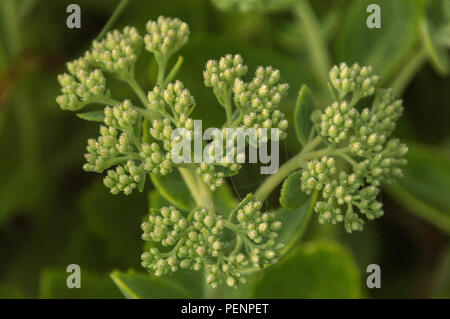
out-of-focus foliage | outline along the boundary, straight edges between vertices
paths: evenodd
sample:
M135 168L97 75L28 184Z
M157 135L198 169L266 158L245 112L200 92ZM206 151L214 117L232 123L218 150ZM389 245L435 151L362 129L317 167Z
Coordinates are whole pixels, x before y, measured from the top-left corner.
M147 1L137 0L131 2L116 23L119 28L128 25L144 26L146 21L162 15L180 18L191 26L191 41L180 52L186 60L179 77L196 97L198 106L192 117L205 119L202 126L218 126L224 119L212 92L203 85L202 71L208 59L221 57L226 53L241 53L251 70L260 65L274 65L291 88L281 107L292 124L300 86L307 84L320 108L329 102L323 77L331 65L338 62L372 64L383 86L393 86L404 100L405 112L395 133L408 142L410 149L404 178L396 185L385 188L383 196L385 218L368 224L364 233L346 235L338 227L317 225L311 217L312 231L298 236L304 240L329 238L328 242L301 244L277 266L269 269L264 277L253 276L245 289L224 291L227 297L273 297L268 293L276 287L286 297L448 297L449 283L448 243L450 228L450 157L449 102L448 53L450 46L450 0L335 0L331 1L281 0L264 1L188 0ZM82 14L82 29L66 28L66 7L72 1L0 0L0 161L0 297L11 298L27 297L60 298L96 297L130 297L201 297L202 288L196 275L189 272L175 275L165 286L145 274L146 287L136 286L144 276L139 271L141 244L139 226L148 209L145 196L112 197L95 176L81 171L86 138L95 135L97 124L82 121L60 110L55 101L58 91L56 75L64 70L64 63L79 56L97 36L116 6L118 1L102 0L96 1L78 0ZM231 180L227 189L216 195L215 202L226 210L235 205L236 199L255 189L263 178L256 165L246 165L241 174ZM164 180L167 194L151 190L148 197L151 207L159 207L175 200L189 207L192 199L185 193L170 197L171 180ZM140 84L146 88L154 86L156 78L156 62L148 56L137 61ZM287 208L278 211L287 220L302 223L307 209L291 197L286 197ZM382 267L382 289L370 290L365 288L366 266L375 262ZM65 285L67 264L79 263L82 273L82 289L68 289ZM382 29L366 28L367 5L373 2L381 6ZM294 125L290 125L287 141L280 148L281 161L300 149ZM109 86L120 98L133 95L108 76ZM268 209L278 207L277 193L266 202ZM131 267L137 272L126 272Z

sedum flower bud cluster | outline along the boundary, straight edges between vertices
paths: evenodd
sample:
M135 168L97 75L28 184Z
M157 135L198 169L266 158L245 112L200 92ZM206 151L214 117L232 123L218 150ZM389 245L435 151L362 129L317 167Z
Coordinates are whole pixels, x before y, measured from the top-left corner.
M106 80L102 73L99 69L93 69L87 62L85 58L80 58L71 62L67 63L67 67L70 73L65 73L58 76L58 81L61 86L61 94L55 99L62 109L74 111L82 109L85 105L106 99L110 97L110 93L106 88Z
M249 82L245 82L241 79L247 72L248 68L240 55L231 55L229 54L221 58L219 61L213 60L208 61L204 73L204 82L206 87L212 87L215 94L220 104L226 108L231 106L233 100L237 110L236 120L233 126L239 126L243 128L264 128L268 129L272 128L276 128L280 129L279 138L285 138L288 124L283 113L279 109L282 98L287 94L288 86L286 83L280 83L280 71L271 67L258 67L255 73L255 77Z
M370 66L366 66L362 67L356 63L349 67L346 63L342 63L338 66L335 66L330 70L329 75L330 83L338 93L339 99L343 99L350 92L358 98L369 96L374 94L377 85L379 81L379 76L373 74L373 68Z
M211 191L215 191L223 185L225 181L225 177L229 177L238 174L239 170L241 169L241 165L236 163L226 162L225 156L222 161L218 163L208 163L204 161L201 163L197 169L197 173L201 176L203 182L208 185Z
M262 268L276 261L281 246L275 243L281 223L275 220L273 213L261 213L261 203L251 197L245 200L243 205L236 208L234 214L226 220L222 216L213 214L205 208L193 210L186 218L179 210L171 206L158 209L153 209L141 226L143 232L142 239L159 244L159 246L153 246L142 254L142 265L157 276L162 276L181 269L190 269L198 271L205 267L207 271L206 282L213 287L223 284L233 287L246 282L242 272L249 265L258 268ZM234 234L235 239L230 241L230 233Z
M380 89L376 90L375 85L378 80L371 67L361 67L356 64L350 67L343 63L339 67L335 66L330 72L330 82L338 94L334 96L339 99L321 111L317 111L311 118L320 137L329 144L326 155L319 159L312 160L307 163L301 178L301 189L308 194L314 191L320 191L323 199L318 201L315 207L321 223L330 222L334 224L338 222L344 222L346 230L350 232L363 229L364 220L360 217L364 216L369 220L383 216L382 204L376 200L383 182L392 182L403 174L400 167L406 164L404 157L408 149L405 144L400 143L398 139L389 139L397 121L402 113L402 102L395 99L391 89ZM360 111L356 106L362 97L375 95L371 108L364 106ZM338 172L336 164L337 159L342 159L350 165L351 172L342 171Z
M228 54L227 56L221 57L219 61L215 60L209 60L206 65L206 68L203 74L204 76L204 83L206 87L211 87L216 90L220 92L228 91L233 86L235 79L243 77L247 73L248 67L244 63L243 59L240 54L234 55Z
M188 25L177 18L169 18L160 16L156 21L149 21L146 25L147 34L144 38L145 45L145 49L155 54L156 58L159 59L163 57L167 59L175 52L187 43L190 33Z
M140 139L142 132L141 124L142 120L142 112L128 100L125 101L113 107L107 106L104 110L104 125L100 127L100 135L96 140L92 139L88 140L87 151L85 158L87 162L83 167L86 171L94 171L100 173L113 166L117 166L108 171L104 179L104 183L114 195L122 192L127 195L131 194L134 189L142 189L146 178L146 174L151 173L158 175L165 175L172 171L172 163L170 159L170 154L163 153L160 148L156 143L149 144L147 143L141 144Z
M236 104L244 113L243 120L241 126L244 128L267 128L278 128L280 131L279 138L282 139L286 137L286 131L288 124L284 114L278 109L280 105L282 98L286 96L289 85L285 83L279 83L280 79L280 71L271 67L258 67L255 73L255 77L250 82L246 83L239 79L236 80L233 88L234 96L234 100Z
M320 116L320 120L317 124L320 135L326 138L331 142L337 144L347 139L350 129L354 126L354 122L357 116L357 110L351 107L345 100L341 102L335 102L328 106Z
M134 65L141 50L143 42L143 40L135 28L126 26L122 32L115 30L107 33L105 39L99 41L95 40L93 41L91 50L86 52L85 58L89 63L114 74L125 75L132 73Z

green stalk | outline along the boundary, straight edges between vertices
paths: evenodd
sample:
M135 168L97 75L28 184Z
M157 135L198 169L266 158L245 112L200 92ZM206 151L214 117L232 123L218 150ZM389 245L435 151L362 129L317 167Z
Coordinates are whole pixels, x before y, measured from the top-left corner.
M318 79L322 86L323 92L327 92L328 75L331 65L331 59L328 52L327 45L320 28L320 23L314 13L309 2L306 0L300 0L294 8L294 11L305 31L307 46L312 65Z
M129 0L121 0L121 1L116 7L113 13L99 34L97 38L97 40L98 40L102 39L105 35L112 27L116 21L129 3Z
M198 186L196 178L192 171L188 168L180 167L178 169L185 183L190 191L192 196L196 203L199 207L202 207L203 201L201 197L201 195L198 189Z
M149 106L147 98L144 92L133 76L129 76L124 79L127 84L131 87L138 97L141 102L144 106L144 107L149 108Z
M163 84L165 88L169 82L170 83L175 77L181 67L183 63L184 59L182 56L179 56L177 61L176 63L166 77Z
M289 174L298 169L305 164L305 159L310 158L311 153L308 152L315 149L322 141L320 137L316 137L303 148L302 151L282 165L277 172L266 179L260 186L255 193L255 197L260 201L264 201L270 194Z

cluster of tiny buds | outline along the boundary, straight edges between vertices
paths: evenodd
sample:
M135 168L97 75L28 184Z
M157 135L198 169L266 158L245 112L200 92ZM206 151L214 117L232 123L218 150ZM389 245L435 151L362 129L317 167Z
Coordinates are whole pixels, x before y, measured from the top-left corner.
M166 117L160 119L156 119L151 122L150 135L155 139L162 142L164 148L167 152L171 152L173 148L178 143L183 139L187 142L191 142L194 138L196 136L201 133L193 131L194 124L192 119L188 118L186 114L181 114L178 119L175 129L170 119ZM184 154L177 154L181 156Z
M355 96L362 97L373 95L380 78L373 74L373 68L370 66L366 66L362 67L356 63L349 67L346 63L342 63L338 66L335 66L330 70L329 75L330 81L333 87L336 89L340 96L340 98L344 98L349 92L353 92Z
M377 186L384 182L392 183L395 179L404 176L400 167L406 165L407 161L404 157L408 151L408 147L397 139L391 139L386 145L385 149L381 152L373 156L372 158L361 161L355 168L355 172L364 176L367 182Z
M330 177L336 173L336 167L335 158L325 156L318 160L309 161L305 169L303 170L301 180L301 185L302 191L308 194L315 190L321 190L328 182L329 184Z
M89 139L87 145L87 152L85 156L87 163L83 165L84 170L89 171L101 172L109 167L109 162L115 158L119 153L117 148L118 140L118 130L112 127L100 126L100 135L97 140L93 139Z
M107 125L111 127L118 128L123 130L127 130L136 126L140 120L141 114L138 108L134 108L130 100L124 100L123 103L113 107L108 106L104 108L104 113L105 117L104 122Z
M220 59L219 61L215 60L209 60L206 65L206 68L203 74L204 78L204 82L205 86L210 87L216 88L221 91L229 89L233 84L236 79L244 76L247 72L247 67L244 63L242 58L240 54L234 55L228 54Z
M145 174L142 168L137 166L134 161L130 160L123 166L119 165L114 169L108 170L107 174L103 180L106 187L110 188L111 194L117 194L122 191L125 195L129 195L141 184L145 181Z
M381 204L375 200L379 190L376 186L370 185L362 189L364 182L362 177L354 173L348 174L342 171L339 174L337 179L333 177L336 173L336 164L334 158L324 156L319 160L315 160L308 162L306 167L302 174L301 181L302 190L309 195L313 191L322 191L322 197L327 201L318 201L315 206L315 210L319 215L319 223L329 222L334 223L345 221L345 227L348 232L356 230L362 230L364 222L354 210L354 206L358 208L361 214L363 214L369 219L373 219L382 216ZM345 220L341 208L342 205L347 205L347 211L345 215Z
M330 106L326 107L324 111L320 115L316 124L317 129L320 135L326 138L329 142L337 144L345 140L348 136L348 132L354 125L355 120L357 119L358 113L356 109L349 106L349 104L345 101L340 102L333 102Z
M144 170L150 173L157 175L166 175L172 171L172 167L171 154L170 152L165 152L167 153L162 152L158 144L156 143L152 143L150 144L146 143L142 145L142 150L140 154L144 161L144 167L143 165Z
M67 66L70 74L65 73L58 76L58 81L61 86L61 90L62 94L55 99L62 109L74 111L78 110L89 104L110 96L110 92L106 88L106 81L101 71L97 69L90 70L84 58L79 59L68 63Z
M276 242L281 225L273 213L261 213L261 202L249 197L249 199L244 199L245 204L239 204L232 215L226 220L205 208L196 208L186 217L177 209L172 206L156 209L152 209L147 219L140 225L143 231L142 240L158 243L162 246L161 250L154 245L142 254L142 265L157 276L164 275L182 269L190 269L198 271L205 265L207 271L206 282L214 288L223 283L231 287L235 287L239 284L247 282L241 273L250 264L258 268L265 267L276 262L283 245ZM235 249L230 243L230 233L236 236ZM239 240L246 244L240 247ZM226 227L229 232L223 232Z
M258 244L262 243L264 239L272 240L276 239L278 235L277 231L281 228L281 222L273 220L275 217L273 213L261 213L261 209L262 205L261 202L255 200L248 203L243 207L236 212L236 219L238 222L239 226L249 239Z
M393 99L392 91L388 89L389 90L379 90L375 98L372 109L365 108L362 110L358 121L358 126L356 130L356 135L351 137L349 145L351 150L355 155L364 156L368 153L378 153L382 151L387 138L395 128L396 122L403 112L402 101Z
M156 209L152 209L148 217L148 221L144 221L141 226L142 231L143 229L142 239L146 241L152 241L160 243L164 246L171 246L175 244L181 236L183 231L187 228L188 224L187 220L182 215L179 210L172 206L168 207L162 207L160 210Z
M164 207L159 210L152 210L147 220L141 226L143 233L142 238L147 241L152 241L158 243L165 247L176 246L170 251L165 253L154 247L151 248L142 254L142 266L153 272L157 276L166 275L169 271L176 272L179 268L186 269L200 270L205 261L211 258L217 258L219 255L223 246L219 239L224 227L224 223L220 216L211 216L206 209L197 209L192 214L192 219L183 217L181 213L175 208L171 207Z
M106 38L100 41L95 40L93 41L91 51L86 52L85 57L88 62L110 72L122 75L130 73L136 61L142 46L143 40L135 28L127 26L123 30L122 32L115 30L107 33Z
M190 32L188 25L177 18L160 17L155 21L149 21L146 25L147 33L144 38L145 45L145 49L155 54L158 59L164 57L167 59L176 51L186 44L188 40Z
M206 281L211 287L216 288L220 284L224 283L228 286L233 288L237 288L239 284L244 284L247 282L245 277L243 277L241 271L248 265L248 261L244 254L240 253L235 255L232 255L224 259L224 261L219 264L211 265L208 272L206 276Z
M197 169L197 174L200 175L204 183L209 186L210 190L213 191L217 190L219 188L223 185L225 176L224 172L220 171L217 171L216 166L213 164L209 164L205 162L202 162Z
M239 78L235 80L233 89L235 102L240 107L260 111L267 109L270 111L278 107L282 99L287 93L289 85L285 83L279 83L280 79L280 71L271 67L263 67L261 66L256 69L255 76L250 83L245 83Z
M251 112L245 115L244 115L241 126L243 129L250 128L258 129L261 128L269 129L273 128L277 128L280 130L279 135L279 139L283 139L287 137L286 131L288 127L288 122L285 118L285 114L278 110L277 109L272 112L271 113L268 109L264 109L260 112ZM261 133L257 129L257 134Z

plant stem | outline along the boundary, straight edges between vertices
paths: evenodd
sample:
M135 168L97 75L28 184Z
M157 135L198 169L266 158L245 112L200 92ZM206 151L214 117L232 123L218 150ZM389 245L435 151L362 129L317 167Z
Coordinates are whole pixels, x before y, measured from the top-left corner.
M121 0L121 1L116 7L114 11L105 25L99 34L97 38L97 40L99 40L105 36L105 35L110 29L111 28L129 3L129 0Z
M202 201L201 196L198 189L197 181L194 174L192 172L189 168L179 167L178 169L186 185L190 191L192 196L194 199L197 205L201 206L202 205Z
M175 77L181 67L183 63L184 59L182 56L179 56L177 61L176 63L166 77L164 81L164 87L166 87L168 83L172 81Z
M158 70L157 81L157 85L159 85L163 90L165 87L165 74L167 65L167 61L166 58L157 58Z
M285 163L279 168L278 172L272 175L265 180L260 186L255 193L255 197L260 201L264 201L277 186L291 173L297 169L304 165L306 159L310 157L305 155L318 154L316 153L307 153L310 151L315 149L322 141L320 137L317 137L303 147L302 151Z
M126 83L128 83L133 90L136 94L145 108L149 108L149 105L146 96L144 92L139 85L135 79L134 76L129 76L124 79Z

